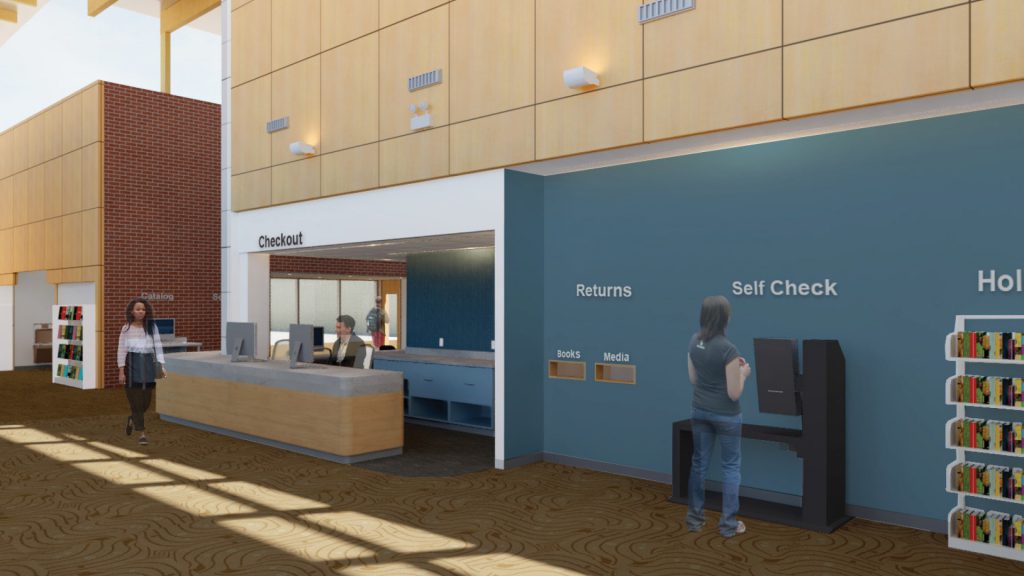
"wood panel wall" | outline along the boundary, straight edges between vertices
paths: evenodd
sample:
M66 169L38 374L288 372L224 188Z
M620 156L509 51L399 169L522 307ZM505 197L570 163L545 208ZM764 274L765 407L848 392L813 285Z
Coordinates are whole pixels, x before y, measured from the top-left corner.
M102 197L103 83L96 82L0 134L0 283L15 284L19 272L45 271L48 283L95 282L97 295L103 294L103 206ZM97 337L102 341L103 325L102 318L97 324ZM102 297L97 302L98 310L102 310ZM102 381L102 361L98 372Z
M237 0L232 3L233 209L242 210L745 126L1024 79L1024 37L1017 24L1024 19L1024 2L1017 0L863 0L854 3L813 0L720 0L698 3L695 9L642 25L637 20L635 0ZM40 145L31 126L0 143L0 175L7 164L22 168L55 145L58 119L44 116L38 121L44 137ZM583 65L599 73L600 86L579 91L563 85L562 70ZM410 93L408 77L441 68L442 83ZM425 103L432 121L428 128L413 132L409 106ZM316 161L291 155L287 146L298 139L317 147ZM289 129L267 135L266 121L288 115ZM18 182L12 185L16 221L20 222ZM65 149L76 127L61 125Z
M0 276L33 271L46 271L49 283L99 281L103 262L102 149L102 83L96 82L0 134Z

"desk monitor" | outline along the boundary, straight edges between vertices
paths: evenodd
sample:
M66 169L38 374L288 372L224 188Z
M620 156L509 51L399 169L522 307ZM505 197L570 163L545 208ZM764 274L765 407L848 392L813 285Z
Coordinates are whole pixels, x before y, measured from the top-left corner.
M162 340L170 340L175 338L175 318L157 318L153 319Z
M232 362L237 362L244 356L250 361L254 361L254 353L256 342L256 324L249 322L226 322L226 341L228 353L231 355Z
M291 363L290 367L296 368L298 362L313 363L314 341L314 326L307 324L289 324L289 352Z
M754 367L756 374L759 408L760 412L799 416L802 412L798 395L797 384L799 376L799 369L796 339L778 339L756 338L754 342Z
M313 339L313 343L314 351L319 351L324 349L324 326L314 326Z

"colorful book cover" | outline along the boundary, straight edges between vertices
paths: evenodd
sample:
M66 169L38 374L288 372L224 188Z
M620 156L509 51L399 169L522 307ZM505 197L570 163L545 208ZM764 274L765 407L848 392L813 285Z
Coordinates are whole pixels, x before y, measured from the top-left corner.
M994 332L990 332L991 354L990 358L998 359L1002 359L1002 333Z
M990 514L986 512L987 513L980 514L976 516L977 530L976 528L977 541L983 543L991 543L991 518Z
M1014 515L1012 520L1013 532L1013 536L1012 538L1015 549L1020 550L1024 545L1024 526L1024 516L1018 515Z
M81 320L83 315L83 309L80 305L79 307L75 307L75 320Z
M991 427L988 420L978 420L976 429L975 448L982 450L991 450L991 440L992 436Z

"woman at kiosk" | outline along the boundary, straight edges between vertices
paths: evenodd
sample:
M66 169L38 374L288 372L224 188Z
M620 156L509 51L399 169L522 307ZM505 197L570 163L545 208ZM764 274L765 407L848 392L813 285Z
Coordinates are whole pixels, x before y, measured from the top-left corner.
M693 442L693 455L689 482L687 526L690 531L698 531L705 526L704 511L705 496L704 483L716 438L720 440L723 477L722 512L718 528L721 534L727 538L746 531L746 525L738 519L741 454L740 449L742 418L739 402L746 378L750 375L750 366L739 354L736 348L724 335L731 315L731 308L727 298L719 295L706 297L702 304L700 316L700 329L691 339L688 352L688 374L694 389L692 408Z

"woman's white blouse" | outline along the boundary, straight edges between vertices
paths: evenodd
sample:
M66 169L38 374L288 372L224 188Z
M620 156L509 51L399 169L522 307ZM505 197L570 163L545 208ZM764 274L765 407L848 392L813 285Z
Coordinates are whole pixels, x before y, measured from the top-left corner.
M154 334L151 338L142 327L129 326L127 330L122 329L120 333L117 354L117 364L119 368L125 366L126 359L128 352L149 353L155 353L157 360L160 364L164 364L164 356L158 329L154 325Z

